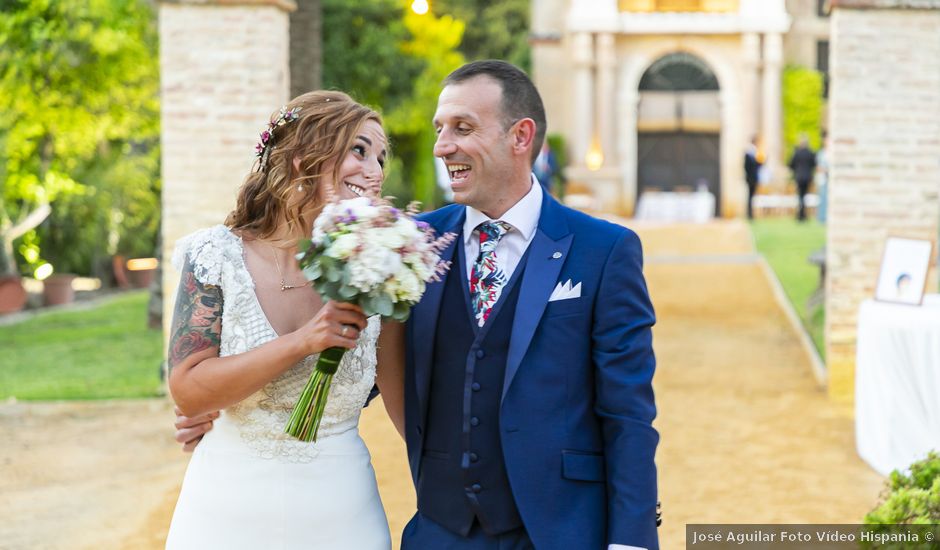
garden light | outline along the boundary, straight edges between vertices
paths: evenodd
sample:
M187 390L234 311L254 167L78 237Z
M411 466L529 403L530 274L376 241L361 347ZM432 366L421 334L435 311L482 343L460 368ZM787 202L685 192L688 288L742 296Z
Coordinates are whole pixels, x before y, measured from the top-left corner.
M600 169L604 161L604 154L597 140L595 138L585 157L585 162L589 170L596 171Z
M429 9L429 4L427 0L414 0L411 5L411 8L413 12L419 15L424 15L428 13Z

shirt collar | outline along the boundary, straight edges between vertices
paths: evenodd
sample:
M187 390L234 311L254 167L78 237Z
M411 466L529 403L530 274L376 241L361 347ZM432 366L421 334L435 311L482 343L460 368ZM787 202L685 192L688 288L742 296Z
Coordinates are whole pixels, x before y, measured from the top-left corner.
M531 187L527 194L514 205L499 219L507 223L520 233L527 243L531 238L537 227L541 211L542 197L542 191L541 186L532 174L531 176ZM463 230L463 238L465 244L469 243L473 233L479 225L492 219L480 211L470 206L466 206L466 215Z

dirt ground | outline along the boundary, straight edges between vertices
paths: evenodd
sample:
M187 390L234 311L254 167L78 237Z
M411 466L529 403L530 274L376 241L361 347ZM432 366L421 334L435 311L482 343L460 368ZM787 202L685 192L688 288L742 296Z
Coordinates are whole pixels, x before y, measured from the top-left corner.
M814 381L808 361L753 256L750 236L742 222L722 222L701 226L636 226L646 247L646 274L659 321L654 331L658 368L655 381L661 441L657 457L664 522L660 535L663 550L683 549L686 523L856 523L875 504L883 480L855 455L851 411L834 407ZM172 410L166 401L157 399L79 403L9 403L0 405L0 549L156 549L162 546L188 456L181 453L172 439ZM364 411L361 430L370 448L394 540L414 511L414 494L402 444L378 402Z

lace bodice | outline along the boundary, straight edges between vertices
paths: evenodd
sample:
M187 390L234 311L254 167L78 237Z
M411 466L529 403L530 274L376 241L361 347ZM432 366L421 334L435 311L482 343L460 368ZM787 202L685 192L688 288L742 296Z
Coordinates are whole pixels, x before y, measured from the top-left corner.
M246 266L242 241L225 226L220 225L199 231L179 241L174 256L174 265L182 266L187 258L192 263L195 277L202 283L220 286L223 297L223 308L220 353L222 357L246 352L276 338L276 333L262 310L255 292L254 283ZM254 394L225 410L216 424L231 422L236 426L242 441L262 457L305 462L316 456L316 444L298 441L283 432L291 412L315 365L318 355L312 355L295 365ZM360 413L374 384L376 369L376 343L380 328L379 317L372 317L360 337L358 346L345 354L332 383L327 404L319 430L318 440L356 427Z

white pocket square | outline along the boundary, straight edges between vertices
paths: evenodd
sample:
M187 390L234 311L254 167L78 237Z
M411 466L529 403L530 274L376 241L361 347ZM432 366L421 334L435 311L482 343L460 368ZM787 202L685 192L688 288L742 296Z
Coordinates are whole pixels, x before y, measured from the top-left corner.
M557 284L548 300L549 302L569 299L578 298L581 296L581 284L580 282L572 286L572 282L570 279L563 284L560 282Z

